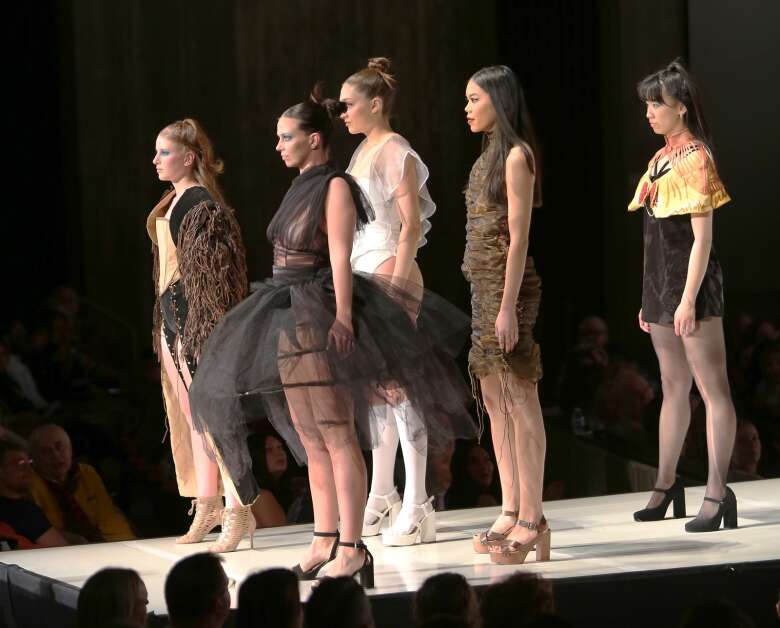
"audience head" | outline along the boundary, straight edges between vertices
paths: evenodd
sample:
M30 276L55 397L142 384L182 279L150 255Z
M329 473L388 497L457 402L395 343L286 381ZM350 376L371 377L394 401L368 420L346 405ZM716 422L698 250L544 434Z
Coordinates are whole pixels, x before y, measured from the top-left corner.
M58 425L49 423L39 426L32 431L29 438L32 456L35 462L35 469L44 479L59 483L64 482L73 464L72 444L67 432Z
M605 320L598 316L588 316L579 323L577 330L577 340L576 344L579 346L593 348L604 349L609 341L609 330Z
M125 621L127 625L141 627L146 625L148 598L147 590L138 573L131 569L105 568L92 575L85 583L80 592L78 599L78 628L104 628L108 623Z
M265 464L268 475L276 481L287 471L288 465L288 459L285 447L281 440L273 435L269 434L264 437Z
M433 620L441 617L458 618L467 626L474 628L480 625L479 605L474 591L462 575L454 573L443 573L428 578L415 595L413 611L415 620L418 625L428 625Z
M514 617L521 621L517 625L525 624L542 615L554 613L554 605L551 582L536 574L526 573L518 573L488 587L483 593L481 603L481 614L484 628L506 628L508 618Z
M732 455L731 464L731 468L743 472L755 474L762 455L762 446L758 431L755 425L749 420L741 419L737 425L735 443Z
M174 565L166 579L164 592L171 628L192 627L221 627L230 612L229 580L222 567L222 558L213 553L205 552L192 555L181 560Z
M32 476L31 461L27 445L23 440L6 431L0 439L0 492L8 496L21 497L26 493L30 486Z
M756 625L749 616L730 602L722 600L718 601L709 601L698 604L687 611L680 625L681 628L752 628Z
M416 624L417 628L473 628L475 625L464 618L450 615L437 615Z
M324 578L319 586L315 588L307 602L304 613L304 628L320 628L324 626L338 626L342 628L373 628L374 622L369 601L363 589L353 578L344 576L335 578Z
M439 495L445 493L450 487L452 483L452 471L451 467L455 446L453 442L448 442L443 448L435 450L429 450L427 461L426 482L429 495Z
M303 614L297 576L289 569L277 568L263 571L251 575L241 585L238 595L238 611L236 621L236 628L301 628L303 621Z

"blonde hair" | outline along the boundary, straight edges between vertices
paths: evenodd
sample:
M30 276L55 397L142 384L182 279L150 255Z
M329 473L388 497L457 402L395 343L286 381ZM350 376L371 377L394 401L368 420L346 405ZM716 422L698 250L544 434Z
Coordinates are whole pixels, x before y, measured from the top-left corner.
M369 99L379 97L383 103L383 112L388 118L392 112L396 91L397 81L391 73L391 60L384 57L377 57L369 59L366 67L346 78L345 83L354 87Z
M179 144L194 154L195 158L193 165L193 175L196 181L207 190L215 201L224 204L224 199L221 188L217 181L217 176L224 172L224 162L215 156L213 146L204 129L197 120L190 118L184 118L168 125L160 131L159 135Z

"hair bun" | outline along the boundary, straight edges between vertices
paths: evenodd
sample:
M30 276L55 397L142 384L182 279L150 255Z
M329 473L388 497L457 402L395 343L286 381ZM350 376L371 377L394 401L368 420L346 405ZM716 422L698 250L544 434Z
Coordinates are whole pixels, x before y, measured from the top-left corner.
M385 57L375 57L369 59L367 64L367 68L378 72L384 74L390 74L392 66L391 60Z

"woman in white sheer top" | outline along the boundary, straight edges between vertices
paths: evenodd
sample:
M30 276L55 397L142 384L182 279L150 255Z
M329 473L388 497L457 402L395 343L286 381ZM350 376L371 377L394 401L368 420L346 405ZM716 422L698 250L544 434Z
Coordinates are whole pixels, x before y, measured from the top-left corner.
M423 279L416 261L417 250L427 242L425 236L431 226L428 219L437 209L427 190L428 169L406 139L392 130L389 120L395 93L395 80L390 73L390 60L383 58L369 59L368 66L347 78L342 87L340 97L344 109L341 116L349 132L366 136L353 155L347 171L354 177L370 201L376 216L355 239L351 259L353 270L383 276L395 286L421 299L423 294ZM374 411L388 415L379 446L373 450L372 481L364 519L363 536L382 534L384 545L409 545L420 542L433 542L436 536L435 513L424 487L428 445L422 418L404 401L393 406L374 407ZM394 468L399 439L404 460L406 481L402 501L394 484Z

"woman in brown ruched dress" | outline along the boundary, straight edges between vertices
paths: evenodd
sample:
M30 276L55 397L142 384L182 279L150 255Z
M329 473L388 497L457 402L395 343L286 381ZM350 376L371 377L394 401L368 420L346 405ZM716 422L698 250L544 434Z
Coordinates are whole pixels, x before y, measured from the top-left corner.
M532 335L541 297L541 284L531 257L527 256L531 209L541 203L539 168L532 127L521 87L512 70L505 66L493 66L478 70L467 84L465 109L470 131L485 133L484 151L472 168L466 193L468 215L466 248L463 266L464 275L471 285L472 321L472 346L469 356L469 370L490 419L502 490L502 512L490 529L474 537L473 543L476 553L490 554L492 562L521 564L530 550L535 548L537 559L548 560L550 551L550 531L542 514L542 482L546 441L537 385L542 373L540 350Z

